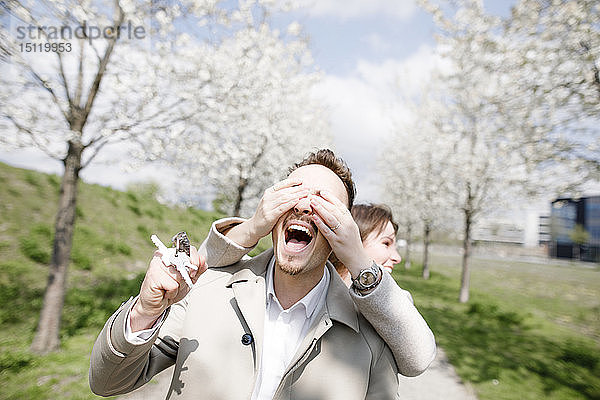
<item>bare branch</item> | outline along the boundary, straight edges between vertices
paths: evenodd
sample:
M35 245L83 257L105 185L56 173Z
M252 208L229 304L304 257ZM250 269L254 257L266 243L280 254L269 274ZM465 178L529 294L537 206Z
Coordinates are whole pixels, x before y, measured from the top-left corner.
M40 76L37 73L30 64L25 64L26 67L32 75L41 86L43 88L50 93L56 105L59 109L62 114L65 118L66 121L68 121L68 115L66 111L62 109L59 99L49 83Z
M74 97L74 103L77 107L81 107L81 100L83 88L83 78L84 72L83 74L84 62L84 40L80 38L80 48L79 63L78 67L76 89Z
M10 115L4 114L2 116L11 122L19 131L27 134L30 138L36 147L41 150L50 157L59 161L62 161L63 157L53 152L43 143L38 140L38 134L30 129L22 125L14 118Z
M104 146L109 143L108 139L91 149L92 153L92 155L84 162L82 162L81 169L83 169L87 167L99 153Z
M61 78L63 85L66 98L71 107L73 103L71 98L70 95L69 85L65 74L62 56L61 52L56 52L59 62L59 75Z
M87 98L85 106L83 110L84 115L84 119L87 119L91 110L99 89L100 84L107 67L111 55L118 38L116 34L109 39L104 55L100 61L98 69ZM124 13L120 5L118 0L115 0L116 9L118 10L118 16L113 26L120 26L124 19Z

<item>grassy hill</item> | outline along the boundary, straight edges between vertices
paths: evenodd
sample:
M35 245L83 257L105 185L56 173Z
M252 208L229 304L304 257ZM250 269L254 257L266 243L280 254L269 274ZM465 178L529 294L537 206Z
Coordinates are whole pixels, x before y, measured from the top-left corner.
M154 246L149 239L154 232L165 242L178 230L185 230L193 243L198 244L204 239L211 223L222 215L189 208L171 208L154 201L152 188L144 185L133 191L121 192L97 185L80 183L75 232L61 334L63 347L60 352L42 357L29 354L28 348L33 336L46 282L51 252L54 220L61 177L11 167L0 163L0 305L0 399L71 399L94 398L87 385L87 373L91 346L95 337L107 318L123 300L137 293Z
M186 230L194 243L201 243L212 221L221 216L193 209L170 208L156 202L148 186L124 193L96 185L81 184L68 291L63 316L61 351L45 356L29 354L28 347L32 339L46 281L60 177L0 165L0 325L0 399L95 399L87 384L90 349L96 336L107 318L123 300L137 293L149 258L154 248L148 237L154 232L164 241L179 230ZM561 266L519 263L502 260L473 260L471 300L468 304L458 304L460 261L458 256L433 257L431 280L423 281L417 264L407 271L397 266L393 275L401 286L411 291L416 303L462 379L472 384L481 400L543 399L548 400L600 399L600 269L596 266ZM260 244L260 249L269 246L268 240Z

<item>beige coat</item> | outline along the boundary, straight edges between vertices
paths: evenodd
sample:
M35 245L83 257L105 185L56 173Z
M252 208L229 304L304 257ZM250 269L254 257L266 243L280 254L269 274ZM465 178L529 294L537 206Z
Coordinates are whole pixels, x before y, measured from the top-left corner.
M175 366L168 398L175 399L238 400L250 398L261 359L266 290L264 277L268 263L274 253L271 249L250 260L244 260L231 266L206 271L185 299L174 305L160 330L147 344L133 345L126 341L124 333L127 310L135 299L131 299L111 316L95 342L92 352L89 379L93 393L106 396L128 392L146 383L157 373L171 365ZM357 311L345 285L328 262L332 278L327 293L326 303L289 366L273 399L316 400L395 399L397 389L397 370L391 351L367 321ZM244 344L241 337L247 333L253 336L252 344Z
M372 325L390 348L394 356L400 373L405 376L417 376L426 370L436 356L436 345L433 333L413 303L410 293L400 288L391 276L386 273L377 288L365 296L358 295L352 288L348 291L359 311ZM234 217L221 219L213 223L206 239L201 245L200 250L206 257L207 264L211 267L219 267L232 264L238 261L252 249L240 246L222 234L234 225L241 223L244 219Z

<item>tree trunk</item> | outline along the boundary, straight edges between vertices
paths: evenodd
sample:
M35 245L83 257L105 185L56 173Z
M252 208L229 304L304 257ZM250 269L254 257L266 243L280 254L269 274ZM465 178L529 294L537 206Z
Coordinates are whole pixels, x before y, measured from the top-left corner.
M470 274L469 262L470 258L471 248L471 234L472 216L470 210L465 210L465 227L463 243L462 272L461 281L461 285L459 297L459 302L464 303L468 302L469 298Z
M430 270L429 265L428 254L430 242L430 232L431 230L430 225L427 221L424 226L424 240L423 238L424 243L423 264L422 276L425 280L429 279L430 275Z
M81 164L81 157L84 148L80 141L70 140L67 156L63 161L65 167L61 185L58 210L55 225L55 233L53 247L53 254L41 311L36 333L31 346L33 352L44 354L58 349L60 345L60 339L59 335L62 310L65 296L67 271L69 265L76 211L77 189Z
M235 204L234 205L234 216L240 216L241 208L242 203L244 199L244 193L247 188L249 181L247 177L245 179L243 176L243 166L240 164L239 169L240 173L239 178ZM261 159L265 153L267 146L268 142L268 138L265 136L259 151L253 161L251 165L248 169L249 174L254 170Z
M577 261L581 261L581 247L579 244L575 243L572 247L572 259L576 260Z
M410 269L411 265L410 250L411 243L412 229L412 225L408 223L407 228L406 251L405 252L405 261L404 265L406 270Z
M241 210L241 206L244 198L243 196L248 184L248 179L242 177L242 171L240 168L240 175L237 189L236 198L233 209L233 215L236 216L240 216Z

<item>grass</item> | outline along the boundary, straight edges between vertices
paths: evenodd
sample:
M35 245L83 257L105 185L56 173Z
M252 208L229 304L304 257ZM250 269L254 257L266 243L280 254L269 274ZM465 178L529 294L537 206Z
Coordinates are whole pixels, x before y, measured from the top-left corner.
M472 383L480 400L525 399L569 400L580 399L600 399L600 326L598 322L600 271L596 268L567 267L511 262L496 260L473 260L470 301L466 304L458 303L460 264L458 257L443 256L433 258L431 279L425 282L420 276L420 266L414 264L408 272L397 266L394 276L401 286L412 292L417 306L434 331L439 345L443 347L462 380Z
M90 347L104 322L123 300L137 293L148 259L154 248L148 237L154 232L164 241L177 230L186 230L194 243L202 242L211 222L220 215L193 209L169 208L154 201L149 190L116 191L96 185L81 184L72 255L61 333L62 346L60 351L44 356L33 355L27 350L32 339L46 281L60 177L0 165L0 182L4 185L0 195L0 325L0 399L96 399L87 386ZM475 260L473 266L471 300L467 305L457 303L460 270L458 257L434 257L431 280L423 281L415 264L408 272L396 267L394 275L402 287L411 291L416 302L460 376L473 384L481 400L524 399L566 400L579 399L600 399L600 320L599 315L600 271L596 268L565 267L483 260ZM264 238L252 253L256 254L270 246L270 238Z
M188 208L171 208L160 204L153 199L152 192L141 187L137 190L121 192L97 185L80 183L76 221L61 332L62 347L60 351L43 357L31 354L28 349L32 339L41 305L51 255L53 228L61 177L11 167L0 163L0 181L4 187L0 194L0 325L0 399L97 399L90 391L87 382L87 373L91 348L97 334L108 317L122 301L137 293L154 246L149 239L154 232L165 242L177 230L186 230L193 243L199 244L204 238L212 222L221 215Z

